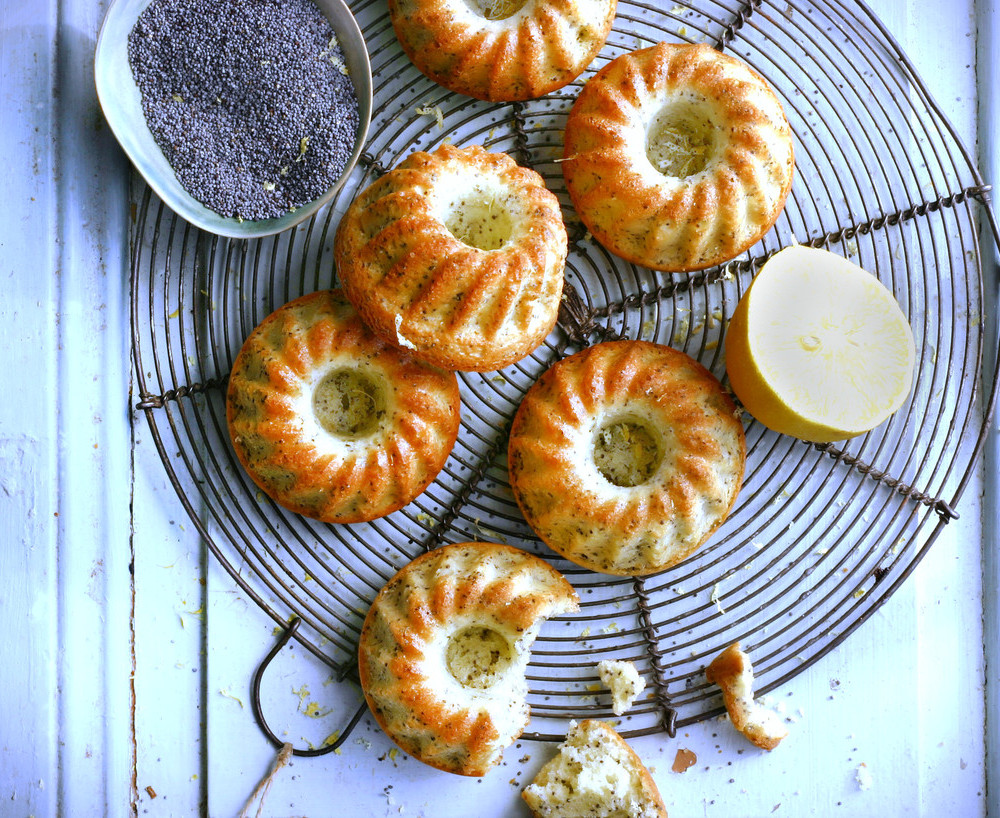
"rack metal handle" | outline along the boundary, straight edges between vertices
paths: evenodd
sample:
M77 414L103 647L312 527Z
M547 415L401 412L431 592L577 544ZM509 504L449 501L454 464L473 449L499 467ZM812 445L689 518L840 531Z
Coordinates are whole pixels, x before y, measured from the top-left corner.
M263 713L260 696L260 685L265 670L280 651L296 633L301 623L300 618L294 617L289 622L278 640L257 668L252 678L250 696L252 711L258 726L268 740L276 749L280 749L285 743L276 736L267 723ZM298 757L313 757L325 755L339 748L348 738L367 709L367 703L363 701L335 742L317 749L297 749L292 747L291 754ZM342 682L348 673L346 668L338 673L338 682Z

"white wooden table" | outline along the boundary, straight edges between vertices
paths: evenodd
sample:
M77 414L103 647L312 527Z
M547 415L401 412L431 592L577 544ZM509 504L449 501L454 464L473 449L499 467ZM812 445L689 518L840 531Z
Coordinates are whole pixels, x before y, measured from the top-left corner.
M92 79L93 52L106 3L1 1L0 6L0 144L8 168L0 226L0 344L8 352L8 383L0 408L0 607L6 627L0 664L0 816L236 814L275 754L252 721L247 699L248 679L274 638L273 625L206 554L165 476L144 420L132 413L128 307L128 168L97 108ZM674 742L657 735L632 742L652 768L672 816L838 815L1000 815L997 594L996 434L987 451L986 480L976 478L952 523L903 588L845 643L772 696L794 721L788 741L772 754L754 752L724 724L714 721L683 730ZM263 812L273 816L404 815L452 816L526 815L517 793L551 751L531 742L507 752L505 767L480 781L449 778L399 754L367 716L338 755L296 760L277 776ZM901 43L969 146L992 141L996 125L995 2L879 0L872 5ZM270 721L298 745L322 743L358 701L347 685L323 685L330 673L301 650L285 650L266 676L264 698ZM699 763L681 775L669 770L678 746L694 750ZM984 151L981 165L987 182L1000 176L992 155ZM872 789L861 790L855 774L863 762L872 775ZM310 701L334 712L314 720L301 712Z

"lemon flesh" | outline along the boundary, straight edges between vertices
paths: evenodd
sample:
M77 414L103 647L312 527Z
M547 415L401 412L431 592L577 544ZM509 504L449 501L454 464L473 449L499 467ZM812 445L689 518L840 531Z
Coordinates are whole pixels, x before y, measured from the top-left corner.
M870 273L829 251L795 245L779 252L764 265L737 306L726 334L727 373L733 390L748 412L772 430L814 442L832 442L865 433L885 420L902 405L911 390L916 351L910 326L891 292Z

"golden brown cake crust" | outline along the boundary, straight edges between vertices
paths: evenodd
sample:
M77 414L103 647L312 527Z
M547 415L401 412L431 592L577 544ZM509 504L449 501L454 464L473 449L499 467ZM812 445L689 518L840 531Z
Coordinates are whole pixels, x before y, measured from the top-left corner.
M757 747L769 751L773 750L788 734L788 730L777 715L756 703L753 696L753 671L749 656L741 650L739 642L732 644L719 654L705 669L707 682L720 686L726 708L733 726Z
M512 101L538 98L574 80L590 63L604 44L614 19L616 0L529 0L515 13L502 19L489 19L475 9L475 0L389 0L390 16L401 46L420 71L449 90L487 101ZM483 5L514 7L515 3L494 0Z
M546 617L579 609L578 596L563 576L543 560L510 546L475 542L444 546L419 557L399 571L377 595L363 625L359 645L359 676L370 710L384 731L406 752L437 769L468 776L480 776L500 760L502 752L523 730L529 718L524 672L538 627ZM449 671L448 650L456 636L468 629L488 629L500 635L511 650L511 663L488 689L465 685Z
M627 768L638 777L637 806L641 805L641 815L645 818L668 818L668 813L657 786L648 769L638 755L619 733L610 725L603 721L586 719L577 724L571 723L570 732L586 736L594 744L599 742L605 745L617 745L628 759ZM533 791L530 786L521 792L523 798L536 818L543 818L539 810L543 808L539 794ZM544 766L531 784L537 783L545 771ZM558 808L548 810L549 816L558 814Z
M233 365L227 392L227 418L230 435L238 458L256 484L273 499L293 511L328 522L348 523L374 519L401 508L424 490L442 468L458 435L460 399L456 376L422 362L380 340L369 331L340 290L305 295L272 312L247 338ZM361 400L360 434L353 434L348 416L344 428L324 426L317 409L326 377L346 378L346 384L357 386L355 372L374 384L369 397Z
M391 343L411 349L417 357L444 368L478 371L497 370L524 357L539 345L555 324L562 290L567 238L558 201L536 172L519 166L506 154L488 152L478 145L461 149L446 144L433 153L417 152L359 194L341 221L335 239L335 257L346 294L372 329ZM452 229L483 245L498 244L492 250L474 246L456 237Z
M727 516L741 487L745 457L745 439L736 408L713 374L682 352L644 341L621 341L595 345L555 364L528 391L514 418L508 452L511 487L523 514L538 536L556 551L579 565L604 573L633 576L654 573L680 562L706 541ZM627 452L648 451L646 478L630 485L620 480L616 485L595 459L595 444L605 445L609 438ZM616 428L623 423L632 424L630 429Z
M792 184L794 164L791 131L778 98L762 77L742 62L702 44L678 45L662 43L616 58L590 79L574 104L567 121L563 170L571 197L581 219L600 243L627 260L659 270L676 272L700 269L724 263L756 243L776 222ZM691 123L704 122L706 166L689 175L669 176L659 171L647 152L648 137L661 112L685 110Z

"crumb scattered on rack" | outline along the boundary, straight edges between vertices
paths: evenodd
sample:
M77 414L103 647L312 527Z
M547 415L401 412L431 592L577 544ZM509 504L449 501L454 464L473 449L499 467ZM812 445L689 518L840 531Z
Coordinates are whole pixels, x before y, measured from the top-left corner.
M716 582L713 587L710 597L710 601L715 605L720 614L724 614L725 610L721 603L721 596L720 583Z

